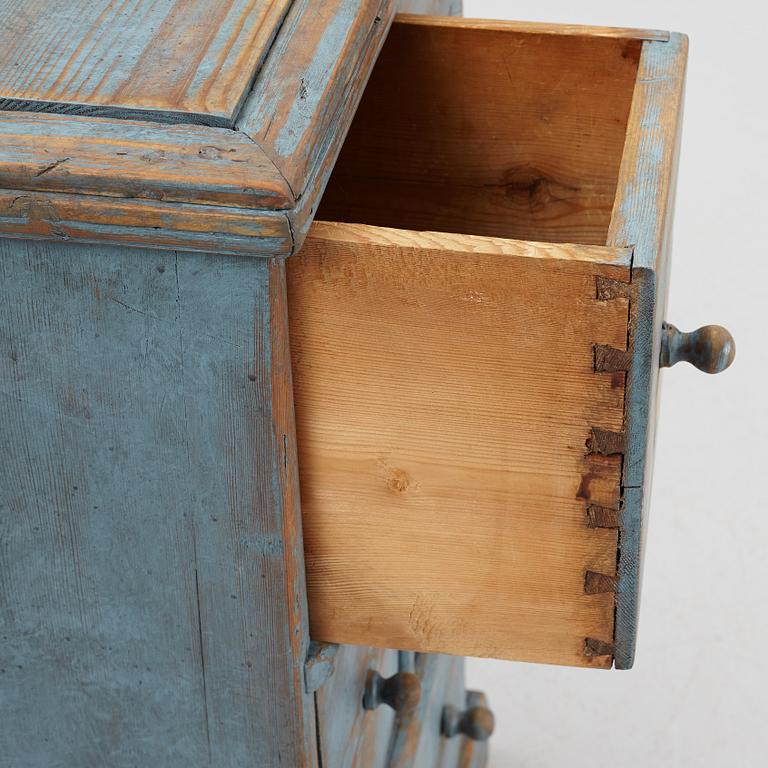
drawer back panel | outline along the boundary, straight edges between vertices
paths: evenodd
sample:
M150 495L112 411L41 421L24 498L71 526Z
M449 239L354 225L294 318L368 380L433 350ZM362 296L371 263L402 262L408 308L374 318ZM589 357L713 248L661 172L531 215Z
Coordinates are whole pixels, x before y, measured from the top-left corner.
M642 41L590 35L547 34L424 23L416 20L394 24L370 80L322 202L318 219L555 242L602 244L606 243Z

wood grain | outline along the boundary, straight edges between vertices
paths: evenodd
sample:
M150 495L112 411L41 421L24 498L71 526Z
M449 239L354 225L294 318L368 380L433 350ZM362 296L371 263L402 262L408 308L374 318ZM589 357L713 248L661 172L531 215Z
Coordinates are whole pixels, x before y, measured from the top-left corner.
M604 244L611 216L641 45L641 41L589 35L535 33L501 25L466 26L457 20L413 16L396 21L379 58L317 214L320 219L398 227L479 234L538 241Z
M0 493L0 666L2 679L0 749L3 765L76 766L80 768L159 764L167 768L252 766L316 766L313 700L304 694L300 674L308 640L295 481L295 450L285 328L285 299L280 266L266 260L2 239L0 243Z
M285 180L259 147L244 134L225 129L190 125L173 126L143 121L85 118L59 115L0 111L0 188L98 195L256 208L283 209L292 207L295 201Z
M420 24L431 27L444 27L464 29L481 29L533 34L597 37L604 37L631 40L649 40L666 41L670 39L670 32L662 30L550 23L529 21L467 18L461 17L459 13L451 14L456 18L449 18L412 15L406 11L398 15L397 21L412 24ZM401 10L410 11L409 5L421 5L428 8L430 0L420 3L416 0L411 3L401 3Z
M99 89L86 106L2 99L3 75L24 79L24 72L37 72L33 50L28 51L30 62L9 37L0 46L0 185L14 201L20 192L33 192L47 206L66 207L66 238L123 244L149 245L151 232L141 232L140 219L148 209L161 247L288 255L301 246L395 10L395 0L367 0L363 2L296 0L283 24L274 26L275 41L263 39L266 59L258 72L237 130L230 130L234 121L187 113L180 117L168 104L149 112L98 106ZM218 74L210 70L214 47L226 30L209 25L225 7L243 9L241 36L253 31L261 5L253 0L219 0L207 16L208 48L172 52L185 60L200 53L187 95L179 92L173 98L202 98L202 89L211 95L231 77L226 68L235 65L232 51L220 61ZM130 37L144 13L166 13L174 19L183 4L199 22L202 3L142 2L127 0L117 21L110 3L92 27L81 28L83 56L100 40ZM18 4L0 1L0 23L18 26L22 36L39 35L41 43L49 39L42 6L29 8L22 23ZM163 222L156 223L158 210L136 205L137 199L221 207L217 210L198 210L209 232L204 237L184 208L162 211ZM0 218L0 233L9 236L59 236L50 226L34 227L13 216ZM65 56L77 34L71 16L83 3L64 4L60 1L45 9L68 19L62 44ZM267 221L279 221L284 230L277 239L268 231L260 243L250 237L253 230L268 229ZM49 197L50 192L83 195L83 214L67 198ZM248 217L254 221L244 239L238 240L236 231ZM35 109L91 115L34 114ZM89 196L121 198L119 202L90 201ZM96 29L114 19L117 31ZM283 4L273 2L265 20ZM270 210L285 211L285 216L270 217ZM83 71L98 63L88 58ZM248 49L248 56L255 56L257 46ZM184 125L162 125L182 119ZM91 15L101 5L89 4ZM152 70L160 78L163 67ZM234 98L234 84L226 90ZM120 71L121 63L108 60ZM210 75L212 82L197 81Z
M551 250L528 243L517 253L480 248L475 239L462 251L457 235L449 249L427 244L436 234L421 236L369 227L367 242L362 227L318 226L299 254L288 261L289 309L312 639L575 665L610 666L610 655L591 659L584 655L585 637L613 638L613 594L585 595L585 571L614 575L618 531L588 527L585 505L618 506L621 456L590 456L586 445L593 427L618 431L623 425L624 374L594 373L594 344L621 347L627 340L628 300L597 300L596 276L627 281L630 273L620 249L612 260L553 258Z
M3 0L0 4L0 24L12 33L0 37L0 103L3 109L38 109L110 116L152 113L158 118L170 114L191 122L231 126L291 0L103 0L51 0L29 4Z
M395 0L363 0L357 3L343 2L322 3L315 0L295 0L265 66L260 73L236 126L258 142L287 180L297 199L306 191L313 196L321 192L366 84L371 69L389 28L396 6ZM314 186L308 187L309 177L315 177Z
M633 356L627 380L627 434L623 481L624 495L620 534L621 545L618 569L615 657L616 668L627 669L633 666L636 647L641 573L651 488L658 395L660 346L667 298L674 200L683 111L683 103L688 41L684 35L672 34L668 42L646 42L643 48L627 133L627 138L607 241L611 245L630 246L634 248L632 331Z
M285 255L291 252L293 239L286 213L278 211L269 211L82 195L35 192L20 190L0 190L0 232L3 237L114 244L175 250L263 256Z

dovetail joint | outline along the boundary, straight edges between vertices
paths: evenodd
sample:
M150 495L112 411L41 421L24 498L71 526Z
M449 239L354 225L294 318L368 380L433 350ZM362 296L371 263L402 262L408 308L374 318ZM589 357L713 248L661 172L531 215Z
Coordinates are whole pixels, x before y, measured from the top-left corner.
M608 301L618 299L630 299L630 284L602 276L596 276L596 297L598 301Z
M624 453L626 446L626 434L623 432L617 432L600 428L593 427L586 444L589 453L609 456Z
M590 595L602 594L616 592L617 586L617 577L589 570L585 572L584 590L585 594Z
M613 656L614 652L614 644L609 642L602 641L594 638L585 638L584 645L584 655L588 658L596 658L602 656Z
M627 372L631 364L631 353L627 350L623 350L606 345L600 344L594 345L594 372L601 373Z
M595 505L588 505L586 509L586 520L588 528L596 528L617 529L621 527L621 510Z

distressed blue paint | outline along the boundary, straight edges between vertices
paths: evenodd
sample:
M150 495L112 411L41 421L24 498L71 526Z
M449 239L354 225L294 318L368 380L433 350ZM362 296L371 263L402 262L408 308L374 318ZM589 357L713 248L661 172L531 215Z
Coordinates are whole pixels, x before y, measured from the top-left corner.
M0 240L0 558L0 763L18 768L132 766L297 766L314 760L313 701L299 687L307 643L306 604L297 606L304 621L295 627L286 598L289 580L298 580L298 600L305 601L301 575L291 571L301 554L284 548L283 518L299 511L284 506L283 466L295 452L292 435L275 434L273 356L275 312L284 311L274 293L274 270L266 259ZM301 635L296 655L294 631Z
M465 707L464 658L437 654L418 654L415 658L415 670L421 681L422 695L419 705L411 717L398 719L390 753L388 768L420 768L425 765L437 768L457 768L460 764L459 758L464 738L446 739L441 732L442 710L447 704L461 710Z
M278 156L292 155L304 140L306 132L313 127L317 112L323 107L327 89L333 81L334 69L330 64L335 63L356 18L358 0L347 0L339 4L337 12L325 28L310 64L301 73L300 82L304 89L304 95L294 101L286 118L284 126L277 135L273 147Z
M322 755L322 766L329 768L390 768L388 756L395 717L394 711L389 706L381 706L371 711L363 709L363 697L368 670L374 669L386 678L397 672L397 652L357 646L340 645L335 657L335 672L316 693L318 725L318 733Z
M279 168L299 201L306 193L316 199L330 172L395 12L396 0L341 0L337 3L324 5L316 0L296 0L274 44L269 58L259 75L236 123L237 128L258 142ZM318 27L323 29L322 35L317 34Z
M294 239L286 213L279 211L268 211L139 200L127 201L103 197L90 198L64 194L0 190L0 230L4 237L61 241L74 240L97 243L116 241L126 246L203 252L214 250L220 253L269 257L290 254ZM204 217L210 217L220 227L220 231L204 231L199 223ZM123 224L137 219L143 223L154 220L159 223L153 227ZM79 218L73 221L62 215L62 210L79 212Z
M207 0L125 0L119 4L106 0L47 0L44 9L33 10L13 0L0 0L0 8L6 28L15 31L0 41L0 97L2 108L119 117L149 116L160 121L180 121L230 127L251 83L270 47L271 37L279 27L292 0L234 0L212 3Z
M672 198L674 193L674 168L679 136L665 128L663 120L673 114L680 121L685 57L687 53L687 41L684 35L671 34L668 42L648 41L644 42L637 82L647 96L645 112L640 117L637 158L626 189L621 190L620 225L608 244L633 248L632 287L632 314L634 324L632 361L627 381L626 448L623 471L624 492L619 554L614 659L617 669L631 669L635 655L642 563L646 530L646 508L650 494L661 330L666 300Z
M321 687L333 674L335 670L335 661L339 648L337 644L312 641L309 646L307 657L304 666L304 685L307 693L313 693Z

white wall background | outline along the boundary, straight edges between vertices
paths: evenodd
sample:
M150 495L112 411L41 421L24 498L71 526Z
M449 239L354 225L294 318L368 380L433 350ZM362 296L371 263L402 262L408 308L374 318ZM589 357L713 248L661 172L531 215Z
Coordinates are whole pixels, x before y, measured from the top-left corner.
M465 0L464 16L669 29L689 34L690 48L684 128L678 190L668 319L686 331L710 322L727 326L737 339L737 358L731 370L711 378L683 364L664 373L637 659L632 672L602 672L479 660L468 661L468 685L487 692L497 718L497 731L492 740L491 768L679 768L751 768L768 764L768 601L768 505L765 479L768 472L768 368L765 315L768 262L767 127L768 119L767 8L764 2L691 0L592 0L536 2L529 0Z

